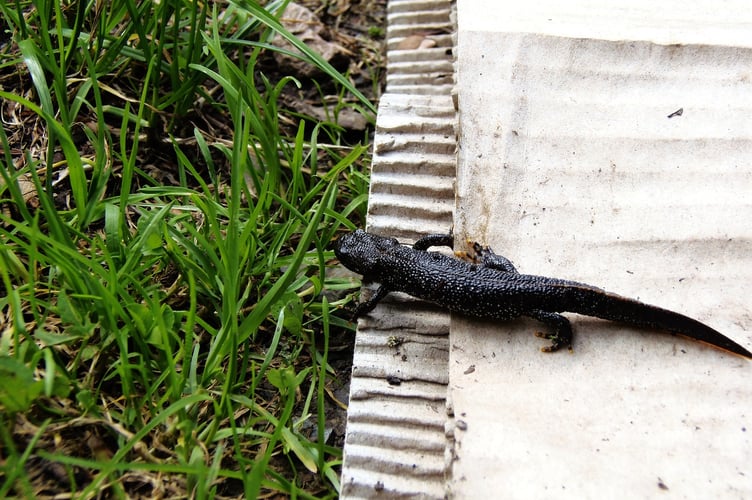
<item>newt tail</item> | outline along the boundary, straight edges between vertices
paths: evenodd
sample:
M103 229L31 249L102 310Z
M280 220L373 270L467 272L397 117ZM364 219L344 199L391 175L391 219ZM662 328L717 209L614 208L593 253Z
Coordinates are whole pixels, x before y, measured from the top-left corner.
M655 329L676 334L714 346L744 357L752 358L752 353L742 346L706 324L682 314L598 289L586 290L592 287L578 288L577 294L579 297L568 311L643 328ZM584 299L589 296L591 300Z

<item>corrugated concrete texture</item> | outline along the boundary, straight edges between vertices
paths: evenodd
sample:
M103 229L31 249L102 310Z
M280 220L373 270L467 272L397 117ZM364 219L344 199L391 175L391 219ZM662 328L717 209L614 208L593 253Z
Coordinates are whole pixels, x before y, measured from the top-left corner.
M431 306L393 293L370 314L359 321L355 347L342 478L342 498L400 497L443 498L445 491L445 437L449 315ZM387 48L387 88L379 103L371 178L367 230L377 234L393 236L409 243L426 234L449 231L452 224L456 154L455 110L451 96L454 84L453 71L451 10L449 1L391 0L388 5Z

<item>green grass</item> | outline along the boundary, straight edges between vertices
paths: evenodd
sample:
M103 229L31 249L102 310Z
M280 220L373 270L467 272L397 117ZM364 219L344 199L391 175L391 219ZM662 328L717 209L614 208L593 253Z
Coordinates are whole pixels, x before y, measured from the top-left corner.
M0 3L0 13L7 30L0 38L0 89L5 125L0 138L0 497L69 494L82 499L101 495L194 497L235 496L253 498L266 491L304 498L337 496L341 449L325 444L326 413L338 375L328 361L331 332L353 328L338 312L352 297L343 293L355 285L350 278L331 278L326 271L334 257L327 247L339 231L363 221L367 189L367 146L347 143L336 123L314 123L280 107L280 94L303 84L288 76L273 81L260 70L274 32L282 34L334 82L339 108L350 105L372 117L373 106L348 80L282 28L276 17L287 2L194 2L23 0Z

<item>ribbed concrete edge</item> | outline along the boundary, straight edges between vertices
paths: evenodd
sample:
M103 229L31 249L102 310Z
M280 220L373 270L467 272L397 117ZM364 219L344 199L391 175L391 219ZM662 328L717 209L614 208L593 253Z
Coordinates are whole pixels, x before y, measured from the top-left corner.
M342 498L444 498L447 466L447 407L449 314L400 294L391 294L368 316L360 320L356 337L342 475ZM454 85L453 44L454 21L449 0L390 0L387 11L387 89L380 101L375 135L367 226L367 231L399 238L402 242L411 242L426 234L448 232L452 226L455 197L454 185L456 165L456 113L452 95ZM432 41L421 49L405 50L400 42L411 35L424 35Z

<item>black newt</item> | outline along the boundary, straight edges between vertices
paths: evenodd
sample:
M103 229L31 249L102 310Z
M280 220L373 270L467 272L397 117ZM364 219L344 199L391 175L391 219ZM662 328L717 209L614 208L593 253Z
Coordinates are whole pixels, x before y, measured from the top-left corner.
M334 244L335 254L345 267L364 276L364 281L380 283L375 295L357 307L354 317L370 312L383 297L392 291L404 292L415 297L433 302L454 312L473 317L508 320L523 316L534 318L549 326L553 332L541 336L551 340L550 346L542 347L543 351L552 352L564 347L571 349L573 336L570 321L559 312L571 312L646 328L651 328L685 336L751 359L752 352L707 325L684 315L608 292L599 288L578 282L519 273L509 260L476 243L469 261L426 250L433 246L453 246L453 235L431 235L421 238L411 247L401 245L397 239L378 236L359 230L341 236Z

